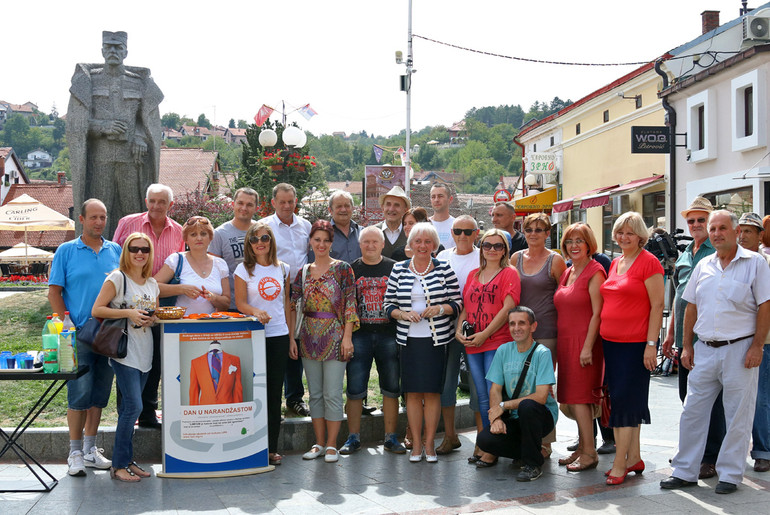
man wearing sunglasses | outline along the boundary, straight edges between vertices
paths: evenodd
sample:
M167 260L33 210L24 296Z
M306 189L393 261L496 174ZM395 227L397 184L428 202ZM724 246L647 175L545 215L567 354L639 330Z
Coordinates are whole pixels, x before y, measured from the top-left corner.
M708 219L713 207L709 200L699 196L694 199L687 209L680 212L686 222L689 232L693 239L676 261L673 279L676 290L673 311L674 323L669 322L667 335L663 343L662 351L664 355L672 359L676 356L678 364L679 398L683 403L687 393L687 379L690 371L681 364L680 356L682 351L684 314L687 303L682 297L695 266L704 258L715 252L708 235ZM720 448L726 431L724 411L721 392L716 400L712 409L705 451L701 463L699 479L713 478L716 474L715 466Z
M233 275L236 268L244 259L244 239L247 231L254 222L253 218L256 213L259 202L259 194L251 188L244 187L236 190L233 199L233 219L224 223L215 229L213 238L209 246L208 252L213 255L224 259L228 266L230 275L229 279L231 292L230 310L236 311L234 288L234 279Z
M153 276L161 269L167 257L176 252L185 251L182 226L168 216L168 212L173 204L173 191L169 186L161 184L152 184L147 188L145 198L146 212L124 216L118 223L113 240L121 246L132 232L140 232L150 237L154 247L154 257L152 271ZM152 326L153 342L153 358L152 367L142 394L143 407L139 419L139 426L157 429L161 429L161 424L156 415L158 404L158 391L161 375L160 324ZM121 395L118 389L117 403L121 403Z

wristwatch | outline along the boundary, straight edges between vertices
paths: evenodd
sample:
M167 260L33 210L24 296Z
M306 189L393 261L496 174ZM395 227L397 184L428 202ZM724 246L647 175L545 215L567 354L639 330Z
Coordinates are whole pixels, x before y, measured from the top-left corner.
M653 347L657 346L657 342L655 341L649 340L651 341L647 341L647 346Z
M438 306L440 307L439 312L439 316L441 316L445 314L445 311L443 305Z
M499 403L499 407L504 410L505 410L504 403L504 401L502 401Z

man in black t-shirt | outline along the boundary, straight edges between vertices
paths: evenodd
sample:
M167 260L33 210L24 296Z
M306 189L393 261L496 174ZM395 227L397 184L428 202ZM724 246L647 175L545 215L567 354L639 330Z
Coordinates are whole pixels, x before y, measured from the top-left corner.
M404 454L407 450L398 440L396 431L398 412L398 399L400 392L400 372L395 334L397 329L383 309L383 303L389 277L395 261L382 256L384 245L384 236L381 230L372 225L360 231L359 240L362 256L351 263L356 279L357 310L361 324L359 330L353 333L354 354L347 366L347 411L349 436L340 450L341 454L351 454L360 448L360 424L364 399L366 395L372 361L376 362L382 395L385 431L385 451Z

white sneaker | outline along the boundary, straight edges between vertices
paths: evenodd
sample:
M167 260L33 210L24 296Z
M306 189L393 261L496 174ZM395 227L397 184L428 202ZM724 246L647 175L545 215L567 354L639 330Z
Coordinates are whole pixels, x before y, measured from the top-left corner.
M91 448L90 452L83 456L83 460L86 467L101 469L103 470L108 469L112 466L112 461L104 457L102 453L103 449L98 448L94 446Z
M85 466L84 461L84 456L82 451L72 451L67 459L68 467L68 474L71 476L86 476Z

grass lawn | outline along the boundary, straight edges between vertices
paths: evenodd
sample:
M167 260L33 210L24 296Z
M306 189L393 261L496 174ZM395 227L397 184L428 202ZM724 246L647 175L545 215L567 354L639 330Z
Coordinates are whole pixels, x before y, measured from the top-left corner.
M15 353L34 350L38 351L42 350L41 331L50 309L47 299L47 290L19 293L0 299L0 350L8 350ZM0 427L14 427L39 397L49 383L42 381L0 381ZM66 387L35 422L34 427L66 427ZM382 399L379 388L376 366L373 365L368 386L368 405L382 407ZM103 411L102 425L116 425L117 417L114 382L109 404ZM458 389L458 398L467 398L468 394ZM285 413L290 417L296 416L292 413ZM308 396L306 387L305 401Z

